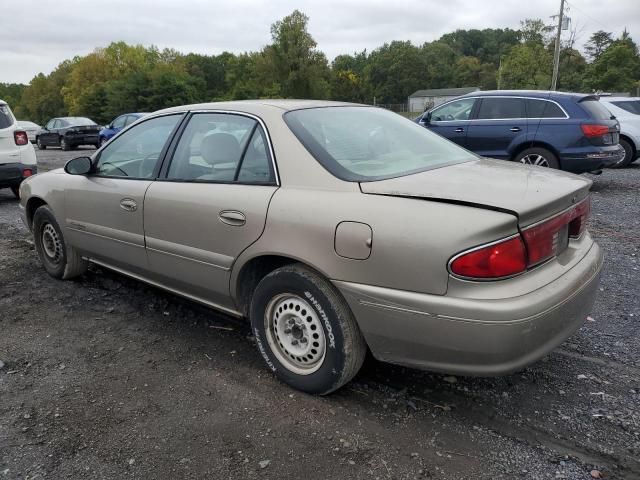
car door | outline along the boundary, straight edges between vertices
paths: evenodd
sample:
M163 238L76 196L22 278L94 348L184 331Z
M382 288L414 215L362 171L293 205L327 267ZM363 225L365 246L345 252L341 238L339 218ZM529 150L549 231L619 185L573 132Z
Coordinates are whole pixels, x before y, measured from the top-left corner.
M145 193L157 175L160 162L167 144L183 115L172 114L152 118L138 125L106 145L95 158L93 172L87 176L71 175L66 185L65 194L65 222L69 241L80 250L95 261L133 273L144 273L147 268L144 238L143 207Z
M467 134L466 145L468 149L482 156L503 159L510 159L514 146L526 141L528 122L526 118L525 99L518 97L490 97L482 97L474 115L470 122Z
M420 122L423 126L444 137L462 146L466 146L466 137L470 117L476 102L476 98L459 98L452 101L434 108L426 114Z
M163 167L163 177L149 187L144 202L145 237L150 269L159 283L200 300L224 309L234 309L229 292L231 267L240 253L259 238L264 228L269 202L277 187L272 151L264 128L256 118L239 114L203 112L193 114L183 132L169 164Z
M57 139L56 126L58 123L58 119L51 119L45 127L45 131L41 135L41 143L44 145L57 145L57 142L54 142L54 138Z

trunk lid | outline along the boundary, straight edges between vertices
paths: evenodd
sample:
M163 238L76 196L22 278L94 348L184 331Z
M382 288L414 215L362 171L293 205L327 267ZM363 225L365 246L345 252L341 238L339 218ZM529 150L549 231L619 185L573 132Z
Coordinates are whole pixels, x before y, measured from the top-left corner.
M545 219L576 204L588 196L591 181L583 177L546 168L516 164L505 161L484 158L468 162L387 180L360 183L362 193L369 194L421 198L427 200L463 204L475 207L512 213L518 217L520 227L526 227Z

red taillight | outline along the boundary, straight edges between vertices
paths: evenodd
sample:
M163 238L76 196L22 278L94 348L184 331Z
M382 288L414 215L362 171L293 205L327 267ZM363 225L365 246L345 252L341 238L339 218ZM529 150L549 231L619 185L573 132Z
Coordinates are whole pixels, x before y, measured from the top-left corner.
M577 238L584 232L590 211L590 198L588 197L575 207L545 221L523 230L520 235L503 241L460 254L451 261L450 270L453 274L463 277L479 279L496 279L510 276L520 273L545 261L557 255L562 247L566 247L569 238Z
M526 253L522 238L518 236L507 240L460 255L451 262L450 267L452 273L463 277L483 279L492 279L511 276L523 272L526 268Z
M14 136L15 144L19 146L26 145L29 143L28 136L26 132L17 130L15 131L14 132Z
M581 128L585 136L589 138L597 137L605 135L609 132L609 127L605 125L589 124L582 124Z
M33 171L30 169L24 169L22 174L23 178L25 178L29 177L33 175Z

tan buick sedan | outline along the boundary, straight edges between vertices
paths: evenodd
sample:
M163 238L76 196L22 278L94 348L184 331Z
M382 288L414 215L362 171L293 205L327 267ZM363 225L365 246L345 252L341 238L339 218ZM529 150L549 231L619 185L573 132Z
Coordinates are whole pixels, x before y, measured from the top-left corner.
M375 107L329 102L286 100L268 100L194 105L162 110L135 122L92 156L73 159L64 168L32 177L21 184L21 206L24 221L33 232L36 249L48 274L65 280L82 274L90 261L250 321L257 346L268 368L287 384L309 393L327 394L349 381L358 371L368 350L380 360L419 368L466 375L498 375L520 369L552 350L580 326L593 305L603 259L600 249L587 232L590 180L567 173L480 158L398 115Z

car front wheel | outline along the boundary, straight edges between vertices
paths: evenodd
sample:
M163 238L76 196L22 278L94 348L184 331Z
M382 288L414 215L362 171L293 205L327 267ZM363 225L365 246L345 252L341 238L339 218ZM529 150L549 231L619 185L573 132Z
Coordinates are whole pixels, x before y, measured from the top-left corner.
M38 149L43 150L47 149L46 148L46 145L43 144L41 138L38 137L36 140L36 143L38 147Z
M560 165L556 156L550 151L546 149L538 147L525 149L515 157L514 161L524 164L559 169Z
M60 146L63 151L66 151L70 150L70 146L64 137L63 136L60 140Z
M366 351L365 341L347 304L335 287L311 269L299 264L283 266L265 276L258 285L251 301L250 314L251 326L259 350L268 367L279 378L290 386L308 393L324 395L335 391L354 377L362 365Z
M84 273L87 268L88 262L82 258L78 252L72 247L66 244L60 228L51 209L46 205L38 208L34 214L33 225L34 241L36 250L41 260L46 271L53 277L59 279L71 279Z

